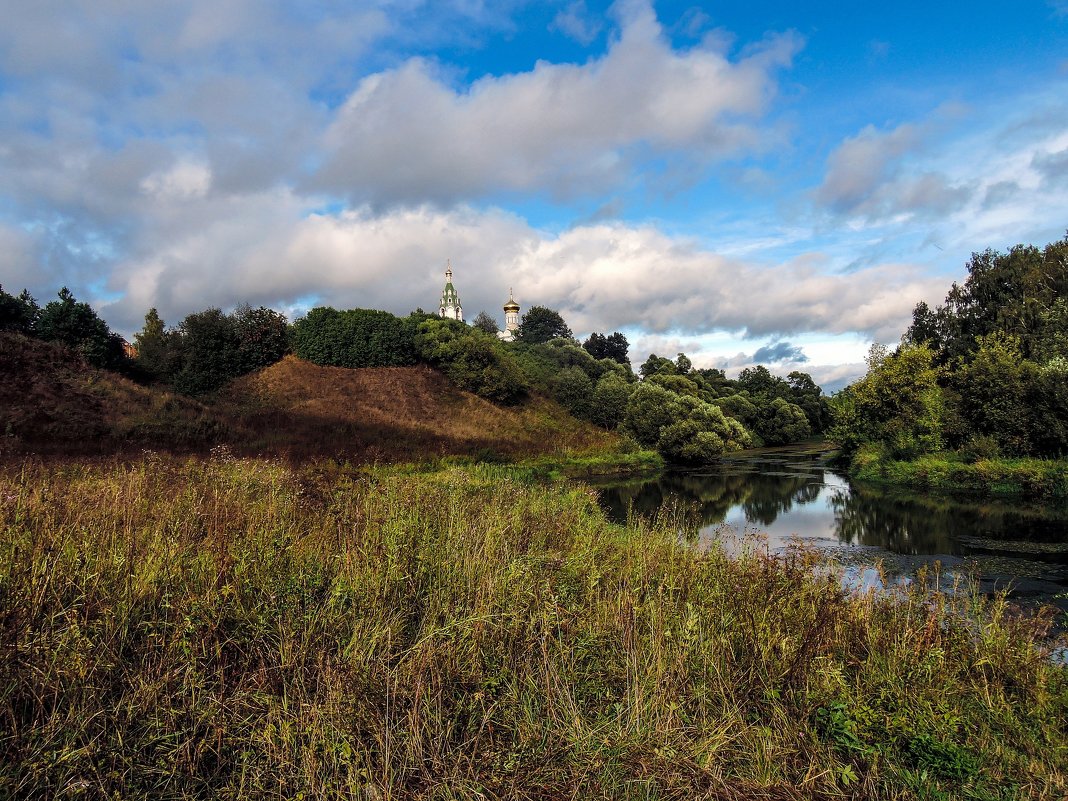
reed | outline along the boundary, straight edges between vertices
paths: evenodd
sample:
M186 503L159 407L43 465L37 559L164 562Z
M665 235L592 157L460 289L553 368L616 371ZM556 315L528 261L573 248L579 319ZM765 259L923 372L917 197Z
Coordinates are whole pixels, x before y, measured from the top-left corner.
M686 545L684 514L615 527L600 514L592 490L570 483L539 484L529 473L491 465L461 466L432 472L241 459L219 450L210 458L10 465L0 470L0 798L684 799L909 798L1061 798L1068 789L1068 675L1050 657L1046 618L1017 616L1004 602L967 591L939 594L921 581L899 596L851 595L813 553L773 558L755 541L739 557Z

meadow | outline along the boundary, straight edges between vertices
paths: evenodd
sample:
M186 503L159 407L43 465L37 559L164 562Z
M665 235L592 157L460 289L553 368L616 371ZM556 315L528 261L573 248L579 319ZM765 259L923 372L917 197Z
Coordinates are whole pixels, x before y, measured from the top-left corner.
M755 540L739 555L691 546L685 509L618 527L606 521L589 487L537 480L537 470L482 464L429 469L237 458L222 447L208 457L184 458L147 453L132 459L9 462L0 468L0 798L689 799L956 799L1063 798L1068 791L1068 669L1053 661L1048 617L1017 614L1000 598L986 598L964 588L940 595L922 580L895 596L846 593L833 569L803 550L777 559Z

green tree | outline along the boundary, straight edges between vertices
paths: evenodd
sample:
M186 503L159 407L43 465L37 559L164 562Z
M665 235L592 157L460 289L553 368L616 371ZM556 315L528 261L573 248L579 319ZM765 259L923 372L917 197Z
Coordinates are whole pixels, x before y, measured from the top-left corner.
M782 379L774 375L764 365L758 365L754 367L743 369L740 374L737 383L739 388L748 392L754 399L759 398L769 402L776 397L782 397L788 393L788 387Z
M516 358L494 337L456 321L433 319L420 322L415 340L416 351L421 359L439 368L457 386L491 400L504 403L512 403L523 397L527 392L528 384Z
M1021 456L1031 452L1031 434L1034 428L1031 416L1030 400L1039 377L1038 365L1024 358L1019 337L999 332L978 337L976 351L950 375L950 384L957 393L962 414L975 435L992 438L1004 455Z
M475 318L472 325L486 333L492 335L496 335L499 330L496 320L483 310Z
M738 421L725 416L717 406L687 397L681 397L679 401L678 419L661 430L657 446L658 451L670 462L695 465L705 463L726 452L749 447L752 442L750 435Z
M159 315L157 310L154 306L146 313L143 328L134 338L137 366L151 377L162 378L169 377L172 372L172 343L174 338L167 336L163 319Z
M675 421L682 413L678 395L648 382L642 382L635 389L629 398L624 419L625 427L640 444L646 447L655 447L660 437L661 430Z
M329 307L317 307L295 322L292 331L293 350L299 357L317 364L350 368L407 366L417 363L415 337L422 318L416 316L401 318L384 311L361 309L339 311ZM455 325L468 330L463 323L452 321Z
M619 332L614 332L608 336L598 333L591 333L590 337L583 343L583 347L597 360L610 359L624 365L629 365L629 344L625 336Z
M616 429L624 419L628 402L632 393L635 389L635 385L629 382L620 373L612 372L604 375L596 384L591 400L591 413L590 418L594 423L607 429Z
M754 429L759 416L759 410L746 394L736 393L727 396L714 399L712 403L722 409L727 415L740 422L749 430Z
M834 410L835 424L830 435L841 447L844 454L850 455L866 443L878 444L896 458L905 458L939 450L942 446L944 403L943 391L939 384L940 371L934 364L934 354L928 346L905 343L893 354L887 355L884 347L873 345L868 360L868 372L864 377L835 396Z
M776 398L761 409L756 423L755 432L763 441L765 445L773 446L802 441L811 435L812 429L808 419L802 408L781 398Z
M592 398L594 391L594 387L588 375L578 367L567 367L558 373L554 394L556 401L573 415L582 419L590 419L592 408Z
M78 302L67 287L63 287L58 294L58 299L50 302L40 311L35 328L37 336L44 340L60 343L79 352L93 366L108 369L119 369L125 366L126 360L121 337L110 331L107 325L87 303Z
M254 371L278 362L289 349L289 327L287 319L283 314L261 306L254 309L247 304L243 304L233 314L238 341L238 371L242 374Z
M184 394L195 395L215 391L240 373L239 338L234 319L217 308L211 308L188 315L179 326L175 343L176 361L173 382L175 389Z
M654 375L663 374L672 375L676 375L678 371L676 363L669 359L655 355L657 354L650 354L646 361L640 366L639 371L643 379L647 379Z
M828 401L817 384L813 380L809 374L798 371L792 371L787 377L787 384L789 388L789 401L798 406L804 411L812 432L817 433L823 432L830 424L831 418Z
M522 318L520 324L515 333L515 341L533 344L542 343L559 338L568 339L572 338L572 332L558 312L542 306L532 306Z
M698 384L683 375L659 373L653 375L646 379L648 383L656 384L678 394L689 396L696 398L699 396L699 388Z
M681 396L646 380L635 388L627 404L624 425L639 443L647 447L655 446L668 461L689 464L702 463L724 452L750 446L752 440L750 434L739 422L725 416L717 406L686 396Z
M0 331L10 331L30 336L35 334L40 310L35 300L25 288L19 296L13 296L5 292L0 285Z

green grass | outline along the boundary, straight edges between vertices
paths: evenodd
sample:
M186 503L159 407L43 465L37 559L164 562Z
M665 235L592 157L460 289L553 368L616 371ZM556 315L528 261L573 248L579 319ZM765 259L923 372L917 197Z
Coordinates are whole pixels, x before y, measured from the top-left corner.
M757 542L738 559L681 543L686 522L669 516L623 528L606 523L588 487L535 481L530 471L484 464L426 472L235 459L222 452L212 459L18 465L0 468L0 798L179 798L532 799L1061 798L1068 790L1068 675L1051 661L1045 619L1026 618L973 593L935 594L921 581L901 597L847 594L813 554L771 559Z
M1028 458L1004 458L968 460L956 453L941 453L924 455L911 460L894 460L883 458L875 450L860 450L853 459L850 472L855 478L869 482L998 496L1058 500L1068 499L1068 460Z

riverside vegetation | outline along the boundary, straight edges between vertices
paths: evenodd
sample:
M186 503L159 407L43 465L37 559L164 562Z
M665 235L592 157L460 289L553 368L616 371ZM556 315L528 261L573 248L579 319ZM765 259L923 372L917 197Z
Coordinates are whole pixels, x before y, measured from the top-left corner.
M989 250L972 255L965 282L953 285L943 305L935 309L919 303L900 346L892 352L874 346L869 357L867 375L835 397L835 423L831 436L853 462L853 474L865 480L1056 499L1068 497L1068 237L1043 248L1019 245L1004 253Z
M529 472L485 464L431 471L239 459L219 450L207 459L147 455L135 460L7 465L0 473L0 796L26 798L300 798L419 799L472 798L795 799L804 798L967 799L1063 798L1068 788L1068 672L1049 658L1056 643L1041 639L1050 620L1014 614L999 597L931 592L923 579L896 594L851 594L808 552L777 559L755 544L736 557L680 542L688 522L670 514L620 527L607 522L586 487L535 482Z

